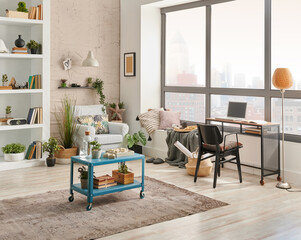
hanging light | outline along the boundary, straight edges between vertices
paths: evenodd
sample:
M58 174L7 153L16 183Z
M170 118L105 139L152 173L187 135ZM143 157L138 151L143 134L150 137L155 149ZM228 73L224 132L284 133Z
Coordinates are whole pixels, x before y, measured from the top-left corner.
M95 57L94 56L93 52L91 51L89 51L87 58L83 61L82 66L89 67L99 67L99 63Z

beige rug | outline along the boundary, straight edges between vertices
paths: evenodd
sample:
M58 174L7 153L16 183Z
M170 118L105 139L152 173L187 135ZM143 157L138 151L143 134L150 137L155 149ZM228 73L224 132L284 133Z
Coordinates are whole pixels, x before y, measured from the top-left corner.
M21 198L17 198L0 201L0 240L11 239L77 239L94 239L149 225L182 217L227 205L227 204L183 189L151 178L147 177L145 181L145 198L140 200L139 195L140 189L130 190L94 198L93 208L90 212L86 211L86 197L75 192L75 201L71 203L68 202L69 190L63 190L44 193Z

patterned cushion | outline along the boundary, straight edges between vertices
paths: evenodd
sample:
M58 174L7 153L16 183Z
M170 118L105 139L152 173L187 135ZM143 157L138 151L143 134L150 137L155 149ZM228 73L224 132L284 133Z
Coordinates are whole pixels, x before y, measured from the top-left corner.
M78 124L89 126L91 126L95 128L95 133L98 134L107 134L109 133L108 122L108 116L106 115L87 115L85 116L81 116L77 117L77 120Z
M141 127L145 128L148 134L150 134L154 132L155 130L159 129L159 111L160 111L164 110L162 108L160 109L153 109L145 113L143 113L139 115L138 116L141 126Z
M236 146L241 147L244 145L243 144L239 142L238 143L235 141L228 141L225 146L225 150L224 147L224 143L220 144L220 152L222 152L238 147ZM213 151L213 152L216 151L216 146L214 145L205 144L203 145L206 150Z

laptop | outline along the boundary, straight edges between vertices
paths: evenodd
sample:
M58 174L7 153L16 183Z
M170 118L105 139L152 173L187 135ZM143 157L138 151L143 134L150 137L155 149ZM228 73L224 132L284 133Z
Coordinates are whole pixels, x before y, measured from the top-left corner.
M244 120L246 116L246 112L247 104L246 102L229 102L228 104L228 108L227 117L221 118L222 117L218 117L218 119L233 120Z

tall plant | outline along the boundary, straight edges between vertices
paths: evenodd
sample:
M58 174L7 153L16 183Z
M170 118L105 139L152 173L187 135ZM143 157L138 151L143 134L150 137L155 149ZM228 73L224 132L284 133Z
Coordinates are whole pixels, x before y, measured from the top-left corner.
M76 100L72 99L67 96L65 96L61 101L61 106L58 112L55 114L58 125L60 137L59 141L61 145L65 148L71 148L73 147L74 139L74 135L77 133L78 129L75 118L75 108Z

